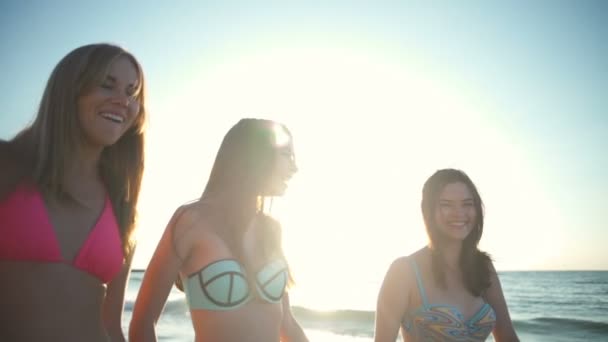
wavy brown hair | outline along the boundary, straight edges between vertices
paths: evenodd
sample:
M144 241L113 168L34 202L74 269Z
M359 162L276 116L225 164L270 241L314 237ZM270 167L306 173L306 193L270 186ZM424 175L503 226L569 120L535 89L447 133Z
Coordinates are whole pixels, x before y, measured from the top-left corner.
M137 99L140 104L139 112L133 124L116 143L105 148L102 152L99 165L101 178L105 184L119 224L124 255L130 257L134 247L133 234L136 221L136 210L144 166L144 124L146 120L145 95L145 85L143 71L137 59L123 48L109 44L92 44L79 47L67 54L52 71L43 94L38 111L33 123L19 133L9 143L14 154L28 171L25 176L30 177L45 194L60 198L69 195L64 187L63 178L69 160L74 154L74 148L83 140L83 133L80 128L77 113L77 99L103 82L112 63L122 56L127 57L138 71L138 82Z
M421 208L430 244L432 259L432 268L435 279L441 286L445 287L445 267L442 256L443 237L435 221L435 213L437 209L440 195L446 185L456 183L462 183L467 186L473 197L474 206L476 213L476 221L472 230L463 242L459 263L466 288L475 296L480 296L490 285L490 265L491 259L488 254L479 250L478 245L483 232L484 217L483 202L475 185L463 171L454 169L443 169L435 172L424 184L422 194Z

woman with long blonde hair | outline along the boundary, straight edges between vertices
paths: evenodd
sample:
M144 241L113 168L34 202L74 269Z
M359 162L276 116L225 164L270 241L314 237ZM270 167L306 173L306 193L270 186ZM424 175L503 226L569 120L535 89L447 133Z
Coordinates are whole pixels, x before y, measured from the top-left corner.
M135 57L123 48L108 44L92 44L77 48L65 56L54 69L46 85L35 121L8 142L0 141L0 245L0 341L125 341L121 325L125 289L135 245L132 237L136 219L136 209L144 165L144 123L146 118L143 71Z
M205 190L199 199L178 208L169 223L146 270L134 307L129 333L130 341L156 341L155 324L158 320L175 279L178 287L184 290L195 334L195 341L252 342L307 341L303 331L292 315L287 290L291 281L291 273L281 246L281 227L277 221L264 212L264 198L283 195L288 181L296 171L291 135L284 125L269 120L242 119L229 130L220 147Z

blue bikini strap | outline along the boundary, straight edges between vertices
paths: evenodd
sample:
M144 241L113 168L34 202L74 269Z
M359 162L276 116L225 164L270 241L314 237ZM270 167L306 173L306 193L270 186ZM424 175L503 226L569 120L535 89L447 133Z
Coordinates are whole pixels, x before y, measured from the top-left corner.
M428 305L428 302L426 294L423 285L419 270L417 264L413 258L409 258L409 261L411 266L414 270L417 282L417 284L424 307Z

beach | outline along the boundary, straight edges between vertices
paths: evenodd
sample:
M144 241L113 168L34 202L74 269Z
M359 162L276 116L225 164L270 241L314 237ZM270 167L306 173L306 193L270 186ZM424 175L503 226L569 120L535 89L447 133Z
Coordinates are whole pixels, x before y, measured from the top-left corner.
M608 339L608 271L534 271L516 272L499 272L499 274L512 319L521 341L574 341L572 342ZM373 340L374 310L372 303L368 303L369 310L351 310L347 308L337 308L333 310L320 310L295 302L292 310L311 341L332 342L343 342L347 341L368 342ZM173 288L158 324L156 332L160 341L172 342L193 340L193 333L183 293ZM127 289L123 326L126 332L131 315L133 305L144 271L137 270L132 272ZM353 297L353 307L361 308L362 304L357 302L359 297Z

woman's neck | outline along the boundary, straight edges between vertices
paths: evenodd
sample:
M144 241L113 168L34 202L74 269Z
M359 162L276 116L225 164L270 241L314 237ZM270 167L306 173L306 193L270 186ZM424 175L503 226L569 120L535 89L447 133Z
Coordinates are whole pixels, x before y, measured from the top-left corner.
M68 161L66 172L72 176L96 178L98 177L98 167L103 148L93 147L83 144L79 144L74 148L72 157Z
M441 246L441 253L443 260L444 264L450 269L454 270L458 270L459 268L461 252L462 252L462 242L453 242L451 243L447 243Z
M99 171L99 161L100 153L93 153L89 150L87 154L83 149L78 149L74 154L72 158L69 158L65 166L63 177L63 188L65 193L73 200L84 206L94 205L101 196L105 196L105 192Z

